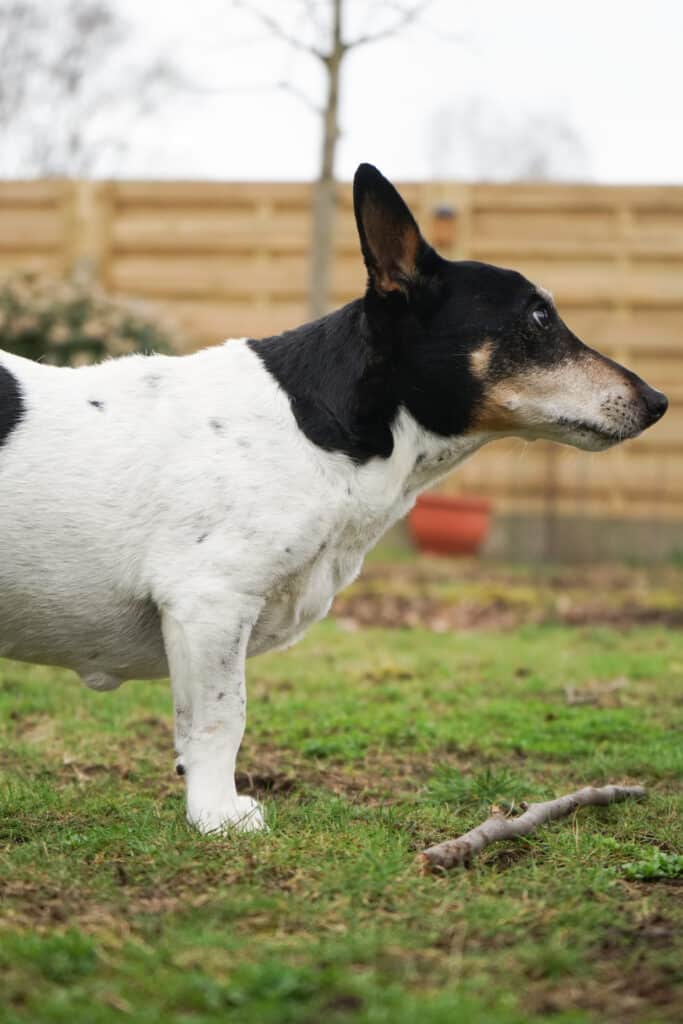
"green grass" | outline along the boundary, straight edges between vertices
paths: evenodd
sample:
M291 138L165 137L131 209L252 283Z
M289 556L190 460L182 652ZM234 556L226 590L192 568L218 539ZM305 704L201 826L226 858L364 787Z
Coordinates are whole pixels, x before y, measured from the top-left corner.
M164 683L130 683L111 695L90 693L69 673L0 661L0 895L0 1021L10 1024L139 1022L273 1024L358 1021L362 1024L497 1024L679 1021L682 1015L683 911L680 896L683 640L675 631L528 627L506 634L435 635L422 630L346 632L333 621L320 624L294 651L251 661L249 723L240 765L265 801L272 830L267 835L200 837L185 825L182 782L173 775L170 695ZM552 796L587 783L640 781L651 791L645 802L582 811L524 840L490 847L471 869L442 876L420 877L414 855L426 845L461 833L485 817L490 803ZM567 687L590 695L593 703L567 703Z

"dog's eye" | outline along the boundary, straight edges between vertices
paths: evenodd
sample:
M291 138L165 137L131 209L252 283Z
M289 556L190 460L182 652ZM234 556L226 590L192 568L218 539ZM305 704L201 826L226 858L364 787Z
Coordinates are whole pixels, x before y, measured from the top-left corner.
M548 327L550 323L550 314L549 309L545 306L541 306L533 310L532 315L533 319L538 326L544 329Z

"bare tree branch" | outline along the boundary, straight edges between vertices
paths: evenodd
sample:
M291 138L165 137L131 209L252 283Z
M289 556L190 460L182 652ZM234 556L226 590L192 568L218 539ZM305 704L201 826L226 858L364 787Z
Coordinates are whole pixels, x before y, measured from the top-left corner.
M502 810L496 810L486 821L456 839L446 841L424 850L419 856L419 862L423 873L436 870L445 870L469 864L473 858L491 843L528 834L546 822L568 815L583 806L608 804L629 799L641 799L647 794L642 786L625 786L607 785L601 788L587 787L550 801L520 805L524 813L517 817L508 817Z
M387 5L398 12L399 16L392 25L373 33L368 33L357 37L344 43L344 47L346 51L362 46L372 44L399 34L404 28L415 22L433 0L419 0L421 1L408 7L393 3Z
M314 102L304 90L300 89L292 83L285 80L276 83L276 88L293 96L306 106L309 110L318 116L322 116L324 112L323 106Z
M233 0L233 6L250 14L254 17L275 36L291 47L324 61L326 55L313 45L305 43L288 32L276 19L253 4L244 0Z
M311 20L315 25L317 30L321 33L324 33L326 29L324 19L321 19L318 3L314 0L302 0L303 5L306 12Z
M177 75L174 67L167 58L156 58L143 65L128 60L129 27L110 0L53 0L47 15L41 0L0 0L0 172L4 175L73 175L98 172L110 155L125 148L127 131L124 121L145 116L155 109ZM119 138L115 145L104 127L103 113L120 118Z
M234 83L226 85L202 85L186 79L175 81L175 87L186 92L203 96L240 95L257 95L261 93L273 93L277 90L290 94L317 116L321 116L324 111L322 106L315 103L304 90L285 80L269 83Z

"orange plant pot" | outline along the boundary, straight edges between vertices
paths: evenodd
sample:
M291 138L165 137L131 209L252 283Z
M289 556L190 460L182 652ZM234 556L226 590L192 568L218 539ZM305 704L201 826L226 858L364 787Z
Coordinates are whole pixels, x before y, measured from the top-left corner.
M409 516L409 531L415 543L421 551L443 555L473 555L478 552L489 533L491 514L491 502L481 498L432 494L422 494Z

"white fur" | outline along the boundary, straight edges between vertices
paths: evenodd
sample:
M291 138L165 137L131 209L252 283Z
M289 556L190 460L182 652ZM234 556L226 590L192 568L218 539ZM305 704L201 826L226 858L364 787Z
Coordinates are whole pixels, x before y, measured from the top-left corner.
M128 678L172 675L177 752L186 774L188 819L204 832L232 824L247 830L264 826L257 803L236 793L233 768L245 726L245 658L295 642L310 624L326 615L335 593L357 575L366 550L413 504L416 495L489 439L485 434L448 441L424 431L404 410L394 423L394 454L357 466L345 455L326 452L309 442L298 428L285 395L243 339L185 357L130 357L79 370L50 368L0 352L0 360L20 383L28 412L0 451L0 656L70 667L93 689L109 690Z

